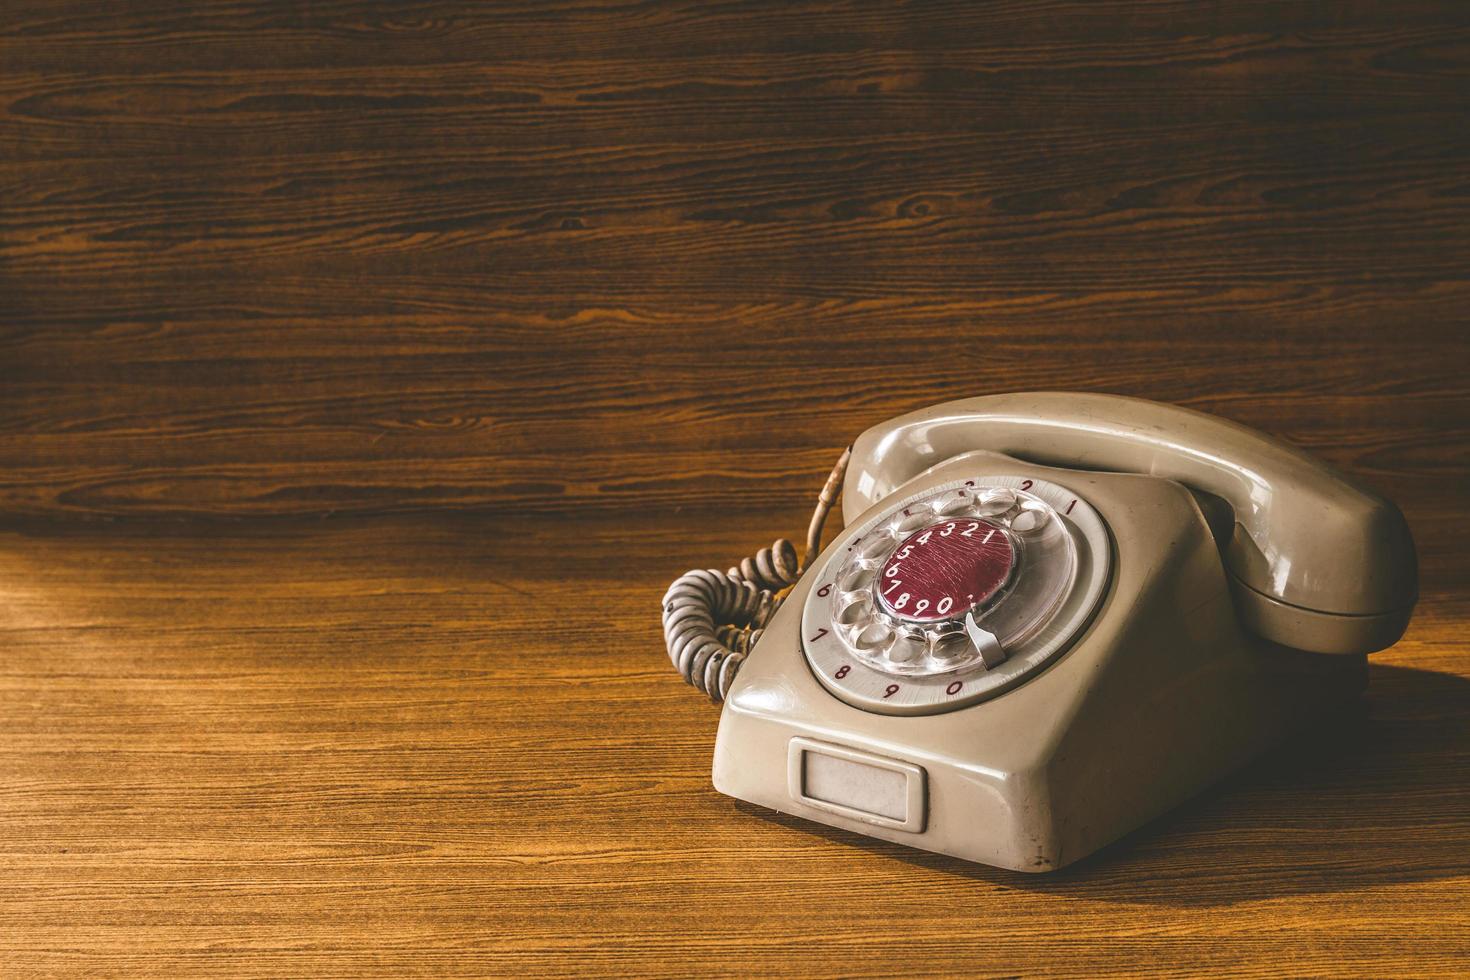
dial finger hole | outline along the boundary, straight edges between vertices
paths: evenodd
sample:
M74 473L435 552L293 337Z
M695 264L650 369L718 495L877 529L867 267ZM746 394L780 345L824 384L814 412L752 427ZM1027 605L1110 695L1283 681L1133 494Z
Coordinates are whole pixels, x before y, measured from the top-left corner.
M939 516L950 516L964 512L973 504L974 499L968 491L958 490L945 495L936 500L932 507Z
M1037 531L1046 524L1050 518L1049 509L1041 505L1028 502L1011 521L1011 527L1018 532L1027 533Z
M1003 514L1012 509L1016 503L1016 498L1014 493L1007 489L1001 488L996 488L987 491L981 496L976 505L975 512L981 516L991 516Z
M865 598L859 598L841 610L837 617L838 623L845 626L853 626L869 621L872 617L872 608L870 602Z
M931 515L924 513L915 513L902 517L892 525L894 536L899 537L905 536L923 526L931 520Z
M839 588L846 592L852 592L860 590L868 586L876 574L876 569L855 565L843 573L839 581Z
M854 640L858 646L870 651L879 651L893 639L893 629L881 622L873 622L859 631Z
M899 635L888 652L888 659L897 663L910 663L919 658L924 652L925 644L922 638L909 635Z
M946 633L937 637L933 646L933 655L935 659L945 663L957 661L967 657L971 651L971 645L969 639L962 633Z

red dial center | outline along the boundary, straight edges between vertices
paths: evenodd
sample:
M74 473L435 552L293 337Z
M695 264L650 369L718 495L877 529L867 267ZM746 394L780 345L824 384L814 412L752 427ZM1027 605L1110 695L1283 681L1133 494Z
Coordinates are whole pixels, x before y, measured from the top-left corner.
M1015 563L1015 551L1009 536L1001 527L987 520L965 518L934 523L909 535L883 565L874 587L884 611L909 621L928 623L957 617L991 599L1009 580Z

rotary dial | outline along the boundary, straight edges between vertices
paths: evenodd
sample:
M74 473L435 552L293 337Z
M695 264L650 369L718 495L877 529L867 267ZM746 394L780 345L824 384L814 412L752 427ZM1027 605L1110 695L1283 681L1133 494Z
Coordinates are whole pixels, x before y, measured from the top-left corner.
M952 484L902 500L886 513L850 531L809 595L803 618L807 656L819 678L834 694L860 706L890 713L922 713L955 707L996 694L1059 651L1088 618L1107 580L1108 550L1106 531L1093 509L1068 489L1034 478L1003 476Z

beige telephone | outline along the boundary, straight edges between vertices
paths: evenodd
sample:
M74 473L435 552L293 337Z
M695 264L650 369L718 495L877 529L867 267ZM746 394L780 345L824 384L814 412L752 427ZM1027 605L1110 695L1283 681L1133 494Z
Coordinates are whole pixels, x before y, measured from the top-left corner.
M712 779L719 792L828 825L1023 872L1055 869L1081 858L1199 791L1287 734L1362 691L1368 653L1396 642L1417 598L1414 543L1398 509L1306 454L1244 427L1179 407L1099 394L1025 393L966 399L909 414L867 431L852 446L843 492L844 531L817 557L821 522L843 477L840 463L823 494L804 562L784 540L728 572L701 570L680 578L665 597L663 622L671 656L685 677L724 703Z

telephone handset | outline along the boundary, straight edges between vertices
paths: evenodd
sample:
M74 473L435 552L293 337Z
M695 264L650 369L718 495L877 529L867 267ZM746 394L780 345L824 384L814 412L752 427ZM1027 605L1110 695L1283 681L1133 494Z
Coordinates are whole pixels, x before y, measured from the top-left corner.
M849 830L1007 868L1041 872L1073 862L1192 795L1287 734L1359 694L1366 680L1366 654L1394 643L1406 627L1417 594L1414 544L1398 508L1302 452L1242 426L1182 408L1104 394L1026 393L958 400L901 417L862 433L823 489L802 560L785 540L726 572L699 569L680 578L665 597L664 622L670 655L685 677L724 703L715 753L713 782L722 793ZM841 484L846 527L818 557L821 526Z

